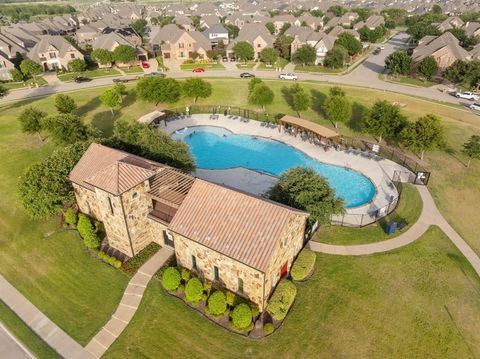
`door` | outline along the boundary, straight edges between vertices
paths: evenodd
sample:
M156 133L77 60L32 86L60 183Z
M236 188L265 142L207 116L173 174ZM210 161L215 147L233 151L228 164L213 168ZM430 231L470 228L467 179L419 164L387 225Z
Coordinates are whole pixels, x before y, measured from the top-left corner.
M174 246L174 242L173 237L171 233L167 231L165 231L163 232L164 236L164 243L165 245L173 248Z
M287 275L288 269L288 261L286 261L282 267L280 273L280 277L283 278Z

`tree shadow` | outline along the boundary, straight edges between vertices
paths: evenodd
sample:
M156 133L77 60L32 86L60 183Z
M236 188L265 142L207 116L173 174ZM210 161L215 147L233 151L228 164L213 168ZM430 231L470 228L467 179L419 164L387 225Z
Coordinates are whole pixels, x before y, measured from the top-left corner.
M365 106L356 102L355 101L352 105L352 115L350 120L347 124L348 127L357 132L362 132L363 128L363 123L364 117L368 110L369 109Z
M289 107L293 107L293 97L291 92L289 88L285 86L281 88L281 92L284 99L287 103Z
M312 110L319 114L323 116L325 116L324 112L323 107L327 98L327 95L322 92L318 91L319 90L312 89L311 92L312 100L312 104L311 106Z
M124 98L122 103L122 107L127 107L132 105L136 102L137 94L136 96L136 91L130 90Z
M86 115L88 113L95 110L96 109L100 106L101 102L99 98L100 97L95 97L91 99L88 102L81 106L77 109L77 114L80 116Z
M113 117L109 110L107 111L99 112L94 115L91 122L92 126L93 126L100 130L104 136L108 137L113 134L113 126L116 118L120 118L121 114L120 111L116 111Z

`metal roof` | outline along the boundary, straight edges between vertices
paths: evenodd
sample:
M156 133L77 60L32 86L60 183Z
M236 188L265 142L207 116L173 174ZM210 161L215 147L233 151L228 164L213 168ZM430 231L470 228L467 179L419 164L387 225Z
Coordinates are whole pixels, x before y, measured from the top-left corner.
M284 123L300 127L313 132L324 138L330 139L331 138L339 137L341 135L336 132L330 129L313 122L299 118L287 115L286 115L279 119L280 123Z

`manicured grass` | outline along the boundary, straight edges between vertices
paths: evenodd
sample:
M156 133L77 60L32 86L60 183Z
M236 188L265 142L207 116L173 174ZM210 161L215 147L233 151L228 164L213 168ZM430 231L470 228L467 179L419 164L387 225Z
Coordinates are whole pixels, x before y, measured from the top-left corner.
M248 69L253 69L255 67L256 63L248 63L246 64L242 63L238 63L237 62L236 67L241 70L243 69L247 70Z
M295 71L298 72L314 72L319 73L334 74L338 74L343 72L347 70L347 68L346 67L337 69L327 67L320 65L302 66L304 65L296 65L295 67Z
M0 300L0 320L7 329L33 354L39 359L44 359L59 358L61 357L41 339L12 311L2 302Z
M0 85L8 89L8 90L12 90L27 87L27 85L23 82L0 82Z
M322 226L315 235L314 240L325 243L341 245L345 245L362 244L383 241L397 236L406 231L416 222L420 215L423 207L421 198L414 185L403 184L401 199L396 209L388 216L376 223L362 228L354 228L329 225ZM386 226L393 221L399 222L406 221L408 225L401 230L403 231L397 231L391 235L386 235L385 230Z
M213 70L225 70L225 67L220 63L212 63L208 64L199 63L195 64L181 64L180 66L181 70L187 71L191 71L194 69L198 68L202 68L206 71Z
M311 279L304 283L297 283L298 293L293 307L281 328L271 336L261 340L251 340L232 334L213 324L164 291L158 280L153 280L147 290L138 311L130 324L106 354L104 358L140 358L167 357L200 358L411 358L469 358L480 351L480 339L477 319L480 315L480 281L467 261L438 228L432 228L416 243L390 253L359 257L317 254L316 269Z
M257 70L261 70L263 71L267 70L274 71L278 68L282 69L289 63L288 60L281 58L280 58L272 65L274 66L266 66L268 65L262 62L258 65Z
M401 76L399 77L393 77L383 78L385 81L403 84L420 87L431 87L438 84L437 82L433 81L426 80L422 80L415 78Z
M142 72L144 72L142 68L143 67L137 66L133 66L129 68L121 68L122 71L128 74L144 73Z
M39 76L28 80L24 82L0 82L1 85L6 88L10 90L20 89L28 87L32 87L36 85L41 86L47 85L47 82L43 77Z
M88 70L81 73L66 73L57 75L58 79L62 81L71 81L77 76L83 76L91 78L105 77L110 76L116 76L121 74L117 71L118 70L107 68L103 69L98 69Z

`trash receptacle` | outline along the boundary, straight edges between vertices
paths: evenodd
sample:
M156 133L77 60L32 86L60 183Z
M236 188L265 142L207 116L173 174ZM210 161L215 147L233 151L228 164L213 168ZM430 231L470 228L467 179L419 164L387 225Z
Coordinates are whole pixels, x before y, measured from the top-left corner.
M386 228L386 232L388 235L392 234L396 231L397 227L397 222L391 222Z

